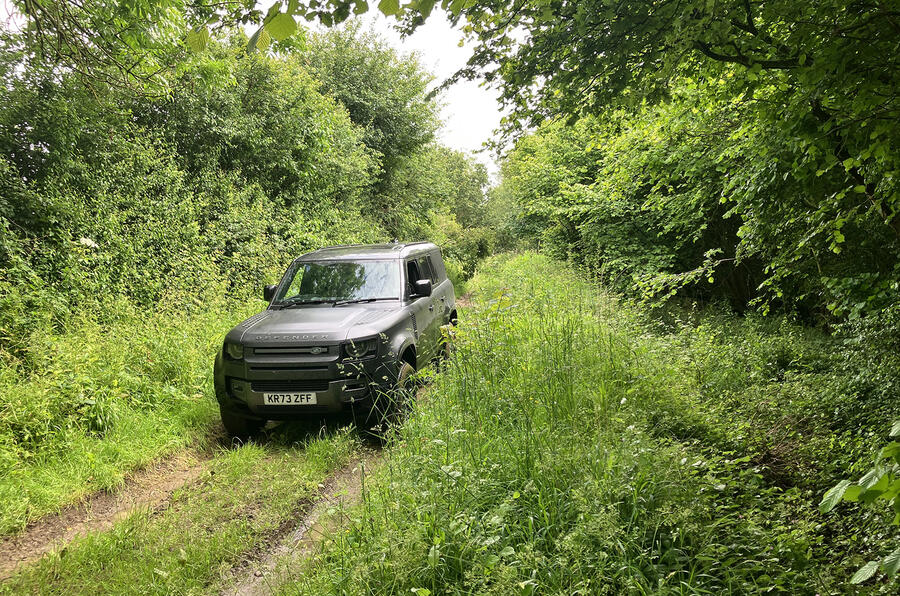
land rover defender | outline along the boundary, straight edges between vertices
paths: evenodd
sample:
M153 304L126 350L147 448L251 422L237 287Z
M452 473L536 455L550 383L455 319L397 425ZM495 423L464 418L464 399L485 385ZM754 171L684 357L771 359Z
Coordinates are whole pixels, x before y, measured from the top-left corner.
M393 399L417 368L448 353L445 326L457 324L454 287L447 277L440 249L430 242L332 246L302 255L291 263L279 284L264 287L264 298L269 302L268 309L238 324L227 334L215 361L214 384L224 426L230 435L245 437L258 431L269 420L299 419L330 413L351 412L358 423L368 425L380 420L395 407Z

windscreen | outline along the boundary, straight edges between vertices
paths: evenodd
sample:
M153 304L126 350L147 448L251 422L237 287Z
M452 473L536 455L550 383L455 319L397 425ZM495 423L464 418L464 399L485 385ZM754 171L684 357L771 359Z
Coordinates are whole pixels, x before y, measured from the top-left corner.
M288 283L282 285L276 302L332 301L399 298L401 284L398 260L362 260L360 261L320 262L297 263L287 273Z

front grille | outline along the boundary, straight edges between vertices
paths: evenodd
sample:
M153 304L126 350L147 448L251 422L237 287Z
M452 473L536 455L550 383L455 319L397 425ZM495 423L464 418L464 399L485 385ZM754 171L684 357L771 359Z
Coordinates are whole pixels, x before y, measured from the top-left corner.
M318 366L314 367L297 365L298 364L293 364L277 365L270 365L270 364L258 366L250 366L250 371L261 371L265 372L278 371L284 371L288 370L292 371L313 372L328 372L329 368L326 366Z
M255 381L251 381L251 388L253 392L304 392L308 391L323 392L328 390L330 383L326 380L259 380Z
M313 355L328 354L329 350L328 346L306 346L304 347L261 347L253 348L253 353L259 355Z

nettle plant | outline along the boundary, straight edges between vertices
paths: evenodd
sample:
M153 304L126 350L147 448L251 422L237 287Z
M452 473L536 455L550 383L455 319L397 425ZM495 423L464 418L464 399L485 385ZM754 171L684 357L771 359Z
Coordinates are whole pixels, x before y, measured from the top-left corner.
M860 502L864 505L869 506L884 502L890 507L894 514L892 525L900 525L900 453L900 441L893 440L880 451L873 467L855 483L848 480L843 480L826 492L820 504L820 510L824 513L831 511L840 501ZM873 577L879 569L890 579L894 577L900 569L900 546L890 554L879 560L869 561L854 574L850 581L855 584L861 583ZM893 423L890 435L893 438L900 437L900 420Z

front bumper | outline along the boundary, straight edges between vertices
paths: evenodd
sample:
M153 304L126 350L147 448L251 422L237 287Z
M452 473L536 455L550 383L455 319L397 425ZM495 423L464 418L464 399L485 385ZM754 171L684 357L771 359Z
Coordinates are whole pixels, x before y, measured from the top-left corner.
M336 345L324 355L300 355L258 356L251 348L244 359L237 361L224 358L221 350L217 356L214 373L215 395L221 407L237 414L263 419L286 420L333 413L352 412L360 408L369 409L379 394L390 390L398 373L380 357L354 362L341 362ZM267 405L262 402L264 392L315 392L317 404L291 405Z

